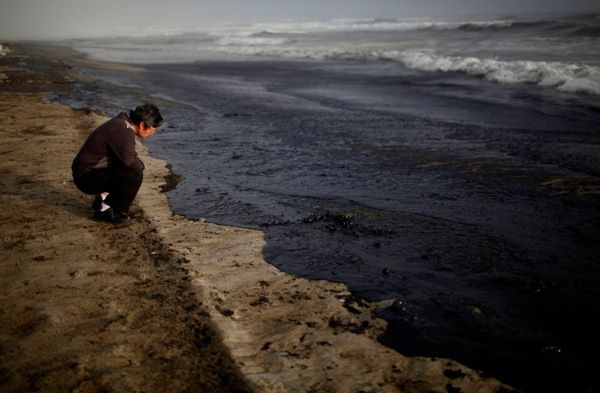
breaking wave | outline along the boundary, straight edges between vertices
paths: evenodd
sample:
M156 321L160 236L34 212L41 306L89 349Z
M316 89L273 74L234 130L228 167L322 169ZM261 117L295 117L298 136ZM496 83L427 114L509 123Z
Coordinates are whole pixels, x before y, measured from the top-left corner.
M215 44L224 46L241 47L273 46L289 44L293 43L293 41L282 37L278 37L274 35L258 34L252 34L254 35L242 36L226 36L217 40Z
M518 19L507 18L494 20L456 21L458 22L438 21L428 18L386 18L364 19L342 19L324 22L305 22L257 24L252 27L274 33L297 33L347 31L392 31L431 30L446 31L450 30L469 31L525 31L529 30L553 32L555 34L563 34L567 36L579 36L600 37L600 16L594 14L576 19L558 20L523 21Z
M287 58L347 61L374 63L383 61L394 62L413 70L444 73L459 72L504 84L531 84L551 87L565 92L600 95L600 60L598 48L600 37L600 17L596 14L570 16L555 20L526 20L513 17L498 19L467 21L442 21L426 18L341 19L329 21L270 23L239 26L224 26L173 35L173 30L165 31L163 35L130 37L116 41L111 39L82 42L79 46L84 51L117 61L150 62L193 62L200 58L210 58L214 55Z
M4 56L8 54L10 51L7 47L0 44L0 56Z
M553 87L561 91L596 95L600 95L600 68L595 66L566 64L559 62L533 61L504 61L492 59L480 59L472 57L448 56L440 56L428 51L385 52L382 57L398 60L407 67L413 69L432 72L463 72L471 75L480 76L494 82L516 84L532 84Z
M479 21L459 22L447 22L437 21L430 18L378 18L374 19L342 19L325 22L270 23L268 24L257 24L252 27L275 33L297 33L351 31L403 31L427 29L441 30L466 29L470 27L474 29L497 28L504 28L511 27L515 22L511 20Z
M586 64L571 64L555 61L512 60L513 61L467 56L449 56L437 54L432 50L363 50L305 47L258 45L258 41L264 43L265 38L261 38L257 41L253 41L255 37L240 38L242 45L212 47L211 49L224 52L273 57L294 58L303 58L317 60L333 60L371 62L378 61L392 61L397 62L409 69L428 72L459 72L474 76L482 77L492 82L507 84L532 84L541 86L552 87L564 92L600 95L600 67Z
M410 69L429 72L461 72L469 75L481 77L493 82L507 84L530 84L555 88L560 91L596 95L600 95L600 66L567 64L560 62L536 61L528 61L522 60L508 61L493 59L482 59L474 57L448 56L439 55L432 51L409 50L407 51L386 51L355 54L346 52L330 53L324 58L342 60L379 60L396 61Z

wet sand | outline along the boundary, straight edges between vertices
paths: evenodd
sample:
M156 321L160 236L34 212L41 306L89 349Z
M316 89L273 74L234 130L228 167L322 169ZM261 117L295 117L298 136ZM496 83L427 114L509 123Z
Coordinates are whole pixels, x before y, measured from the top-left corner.
M50 92L68 88L77 77L67 63L79 61L60 48L13 46L12 59L0 59L0 137L3 161L0 165L2 186L0 222L2 259L0 325L0 385L2 392L63 391L91 392L112 391L181 392L185 391L344 392L374 391L381 392L489 392L512 391L510 387L451 360L404 356L378 343L376 339L385 329L385 322L374 315L389 303L372 304L352 298L344 285L298 278L282 272L265 262L262 251L265 244L263 232L187 220L171 214L162 188L169 173L164 163L143 153L146 166L145 180L133 210L134 220L123 227L94 222L90 217L91 198L78 193L70 180L70 162L88 132L107 118L85 110L78 111L48 102L43 98Z

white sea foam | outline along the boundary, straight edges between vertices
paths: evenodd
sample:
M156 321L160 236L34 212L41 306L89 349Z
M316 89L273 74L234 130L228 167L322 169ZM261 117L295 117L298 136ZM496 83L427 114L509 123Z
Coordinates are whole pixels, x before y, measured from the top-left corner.
M389 19L339 19L323 22L316 21L312 22L265 23L252 25L252 28L282 33L307 33L341 31L403 31L425 29L450 30L464 28L505 28L513 26L516 21L510 20L502 20L464 21L454 22L440 21L429 18L393 18Z
M326 21L257 24L248 26L224 26L195 30L181 35L174 34L177 30L164 31L157 37L99 41L92 41L79 45L87 51L110 60L138 62L168 62L191 61L221 56L234 58L247 56L349 61L368 63L385 61L394 62L413 70L445 73L460 72L504 84L532 84L552 87L562 91L600 95L600 54L598 50L599 38L592 34L596 25L587 19L580 21L527 21L507 19L500 20L442 21L426 18L406 19L391 18L387 19L342 19ZM587 36L582 38L581 25L588 29Z
M216 45L220 45L223 47L267 47L288 44L292 42L292 41L285 38L277 37L268 37L252 35L246 35L244 36L226 36L219 39L216 43Z
M551 87L567 92L600 95L600 66L581 63L577 64L557 61L523 60L508 60L484 57L480 54L461 56L453 56L437 53L435 49L416 49L413 44L403 48L397 43L351 42L338 41L334 42L302 40L300 36L296 41L274 34L252 34L245 32L243 36L231 36L225 37L202 49L211 51L260 56L292 58L302 58L318 60L369 61L395 61L410 69L431 72L460 72L482 77L494 82L506 84L532 84Z
M10 51L7 47L0 44L0 56L4 56L8 54Z
M403 52L392 52L384 55L391 59L397 59L409 68L433 72L464 72L471 75L482 76L489 80L500 83L526 83L554 87L562 91L600 95L600 68L596 66L567 64L559 62L533 61L504 61L493 59L483 59L472 57L448 56L440 56L431 51L407 51Z
M567 92L600 95L600 66L567 64L559 62L517 60L509 61L485 58L437 55L434 51L422 50L407 50L403 51L387 50L356 50L340 48L312 47L296 47L265 45L255 43L244 45L212 46L211 50L233 53L274 57L301 58L320 60L367 61L396 61L410 69L431 72L460 72L475 76L480 76L493 82L509 84L532 84L551 87Z

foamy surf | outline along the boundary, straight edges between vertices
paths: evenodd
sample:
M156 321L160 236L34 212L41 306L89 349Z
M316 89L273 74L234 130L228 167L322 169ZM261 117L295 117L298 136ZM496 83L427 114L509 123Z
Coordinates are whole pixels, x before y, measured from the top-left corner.
M526 19L515 17L457 20L439 20L424 18L339 19L327 21L266 23L243 26L223 26L203 29L197 28L175 35L173 29L165 30L163 34L156 30L148 30L149 37L120 37L118 43L113 39L84 40L78 43L77 48L105 60L139 63L172 63L219 59L229 56L250 59L278 58L283 59L306 59L318 61L337 61L358 63L365 69L376 69L383 62L397 64L399 75L408 70L441 73L461 73L501 84L528 84L552 88L562 92L600 96L600 19L594 14L555 18Z
M504 61L493 59L481 59L473 57L449 56L441 56L432 52L420 51L405 51L407 52L382 54L382 58L396 59L409 68L431 72L463 72L471 75L482 76L491 81L499 83L518 84L532 84L553 87L566 92L600 95L600 69L596 66L567 64L558 62L532 61Z
M10 52L8 48L7 47L2 45L1 43L0 46L0 56L4 56L8 54Z

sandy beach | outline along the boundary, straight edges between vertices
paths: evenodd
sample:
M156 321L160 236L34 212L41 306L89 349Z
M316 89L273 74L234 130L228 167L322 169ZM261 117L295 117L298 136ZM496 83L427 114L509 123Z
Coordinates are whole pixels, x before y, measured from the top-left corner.
M106 118L88 110L77 110L47 102L46 94L67 88L81 76L73 73L73 65L82 60L66 49L13 45L0 62L0 144L3 158L0 168L2 187L1 233L0 390L4 392L135 392L244 392L506 392L514 389L450 359L407 357L378 343L376 339L385 329L385 322L375 316L377 311L390 305L385 301L373 304L353 298L345 285L304 279L283 273L265 261L262 253L265 243L263 232L188 220L171 214L163 189L170 174L164 162L150 157L140 144L146 168L144 183L133 208L133 221L122 227L91 221L90 198L77 191L70 178L70 162L86 135ZM98 62L97 67L119 67Z
M74 189L69 177L69 161L88 131L106 119L93 114L79 112L45 102L43 93L14 93L19 89L46 91L64 87L64 80L29 73L23 69L2 67L2 92L0 96L2 111L2 202L4 206L1 222L2 244L2 294L0 346L0 389L4 392L42 391L52 392L139 391L188 391L209 387L215 391L245 391L245 385L214 330L210 319L197 301L186 274L179 266L176 255L161 243L153 226L138 207L130 226L119 228L101 224L89 219L89 201ZM201 347L203 355L197 356Z

